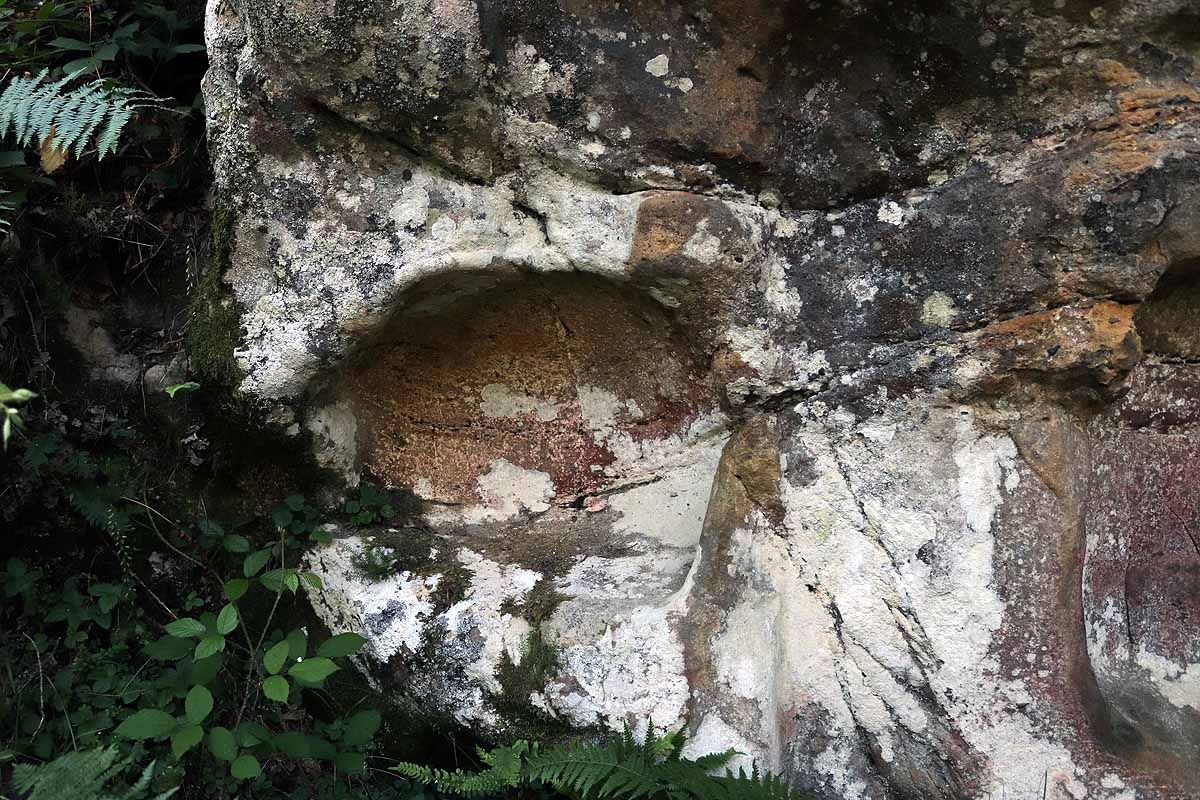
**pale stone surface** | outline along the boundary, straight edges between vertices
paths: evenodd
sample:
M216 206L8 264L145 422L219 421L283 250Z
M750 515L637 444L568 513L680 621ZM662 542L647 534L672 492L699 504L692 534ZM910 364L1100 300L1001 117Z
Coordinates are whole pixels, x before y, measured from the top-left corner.
M589 730L638 721L690 726L693 752L732 747L824 800L1023 798L1158 800L1200 793L1200 521L1200 377L1194 364L1200 116L1193 6L1186 0L990 4L706 2L668 11L561 0L530 14L515 2L211 3L207 24L211 67L205 91L217 189L233 246L223 280L241 315L239 392L303 428L332 495L367 479L415 505L406 523L430 536L429 557L373 582L356 571L369 532L346 532L308 557L325 584L309 596L330 628L364 630L372 643L361 668L398 702L497 736L509 729L501 675L540 637L559 662L523 702L549 723Z

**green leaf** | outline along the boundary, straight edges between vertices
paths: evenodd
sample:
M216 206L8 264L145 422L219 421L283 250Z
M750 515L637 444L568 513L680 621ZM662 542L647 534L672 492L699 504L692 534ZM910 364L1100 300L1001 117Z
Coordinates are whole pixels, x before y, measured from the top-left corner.
M256 575L266 564L270 559L272 555L272 548L266 548L255 552L246 557L243 564L243 573L246 578L250 578Z
M300 511L303 507L305 502L302 495L294 494L285 498L283 502L286 507L293 511Z
M289 649L288 641L280 641L267 650L263 657L263 661L264 665L270 674L275 675L279 673L288 657Z
M213 707L213 698L211 692L204 686L198 685L192 687L185 699L185 714L188 722L195 724L202 722L209 714Z
M243 754L233 761L230 768L231 775L236 779L241 780L251 779L258 776L261 772L260 764L254 756L249 754Z
M299 589L299 579L295 571L288 571L283 578L283 585L294 594Z
M208 635L203 638L197 646L194 654L194 658L197 662L224 650L225 646L225 640L224 636L218 635Z
M281 507L275 509L272 513L272 518L277 528L286 528L293 520L293 514L286 508Z
M296 732L287 732L274 735L272 742L275 748L286 755L293 758L307 758L312 756L308 740L303 734Z
M170 715L158 709L143 709L136 712L118 726L115 731L116 735L125 738L137 740L152 739L162 739L177 727L177 720Z
M237 739L241 746L246 747L252 747L263 742L269 741L271 737L270 733L263 725L253 722L241 724L238 728L236 734Z
M169 661L181 659L191 654L193 650L193 644L187 639L168 635L160 638L144 646L143 650L147 656L157 661Z
M83 51L88 52L92 51L92 46L89 44L80 40L66 37L58 37L48 42L47 46L59 49Z
M299 659L304 658L307 654L307 637L303 630L295 629L286 634L286 640L289 646L289 656L294 659Z
M359 712L351 717L346 723L341 740L346 746L357 747L367 744L374 736L381 724L381 715L377 710L371 709Z
M211 683L216 677L223 665L223 658L220 654L193 661L188 680L193 684L207 685Z
M312 572L304 572L301 576L303 579L311 588L319 590L323 587L323 582L319 576Z
M263 574L259 579L261 584L269 591L277 593L283 591L284 582L283 584L284 576L288 574L288 570L284 569L275 569Z
M227 761L233 761L237 754L237 746L232 732L226 728L218 726L210 730L208 736L208 747L213 756L220 760Z
M338 769L349 774L358 774L365 771L365 758L363 754L352 752L342 752L337 754L336 758L334 763Z
M245 579L233 579L228 581L224 585L224 592L227 598L231 602L235 602L247 593L250 583L249 581Z
M231 604L226 604L219 613L216 624L217 632L223 635L230 633L237 627L238 621L238 613L236 607Z
M206 631L205 626L197 620L189 617L185 617L174 621L165 626L166 632L172 636L183 638L193 638L203 636Z
M172 734L170 739L173 753L177 759L197 744L203 739L203 729L199 724L194 724L182 728Z
M177 392L192 392L201 388L199 383L189 381L167 387L163 390L170 398L174 398ZM103 58L101 54L97 52L97 56Z
M328 658L317 657L294 663L287 674L301 682L312 684L318 684L339 669L337 665Z
M322 643L317 651L317 655L327 658L345 657L357 653L366 643L366 639L355 633L349 632L336 635Z
M228 534L222 538L222 545L228 552L237 553L244 553L249 552L250 548L249 540L244 536L237 534Z
M294 732L277 734L273 739L273 743L276 749L293 758L313 758L333 761L336 757L337 751L331 743L320 737Z
M262 686L263 692L268 698L277 702L284 703L287 701L289 693L289 685L286 679L279 675L272 675L263 681Z

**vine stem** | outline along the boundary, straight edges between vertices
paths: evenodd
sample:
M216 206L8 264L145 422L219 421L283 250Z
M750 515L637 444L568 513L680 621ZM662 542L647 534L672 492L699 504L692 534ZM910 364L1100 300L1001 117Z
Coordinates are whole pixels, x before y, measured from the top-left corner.
M255 683L254 678L258 670L258 660L257 655L268 632L284 590L282 585L277 592L270 611L257 641L251 650L245 692L235 723L235 728L240 726ZM280 569L286 569L286 530L280 529Z

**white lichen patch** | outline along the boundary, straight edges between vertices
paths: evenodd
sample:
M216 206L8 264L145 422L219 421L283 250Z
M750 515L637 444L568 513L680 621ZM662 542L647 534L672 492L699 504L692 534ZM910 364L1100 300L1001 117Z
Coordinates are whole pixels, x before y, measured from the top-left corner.
M525 511L539 513L547 510L555 495L553 482L549 474L543 471L523 468L504 459L496 459L490 462L488 471L477 478L477 488L481 506L466 513L470 522L510 519Z
M320 407L310 412L305 424L313 438L313 455L319 466L336 472L342 476L348 486L353 487L358 485L359 477L357 462L357 419L348 402L339 402Z
M685 255L703 264L712 264L720 258L722 250L722 240L708 230L709 222L707 218L699 221L696 225L694 233L684 244L682 249Z
M645 69L646 72L656 77L665 77L669 72L669 57L665 54L659 54L646 62Z
M1079 773L1067 749L1040 731L1026 711L1032 700L1021 680L1002 676L992 648L1004 615L1004 605L994 587L995 518L1006 496L1019 488L1014 442L978 429L971 409L944 408L927 400L898 402L890 414L859 424L851 416L814 414L791 444L810 465L806 483L784 485L785 523L795 546L837 610L839 680L813 696L834 716L848 698L857 724L876 738L883 758L895 757L896 730L921 731L930 725L929 710L917 690L926 682L939 707L972 746L987 754L993 782L982 793L1005 790L1016 796L1039 793L1044 773L1058 773L1068 782ZM850 775L831 763L830 785L846 786ZM922 547L933 548L931 558L916 558ZM913 660L914 645L923 655L920 663Z
M1136 654L1136 665L1148 673L1154 686L1168 702L1179 708L1187 707L1200 712L1200 665L1194 664L1180 663L1149 650L1145 645L1141 643Z
M941 327L948 327L952 324L958 313L952 298L944 292L936 291L926 298L922 306L921 321L926 324Z
M367 639L366 654L379 663L384 663L397 654L418 652L421 648L425 627L433 613L431 597L439 582L439 576L415 576L406 571L380 580L362 576L354 562L365 550L366 544L359 536L336 538L331 544L314 548L305 557L305 568L321 578L321 588L315 588L301 581L317 614L334 634L348 631L358 633Z
M516 391L503 384L491 383L481 388L480 410L487 416L495 418L512 419L532 415L541 422L547 422L557 419L559 414L559 401L555 397L539 398Z

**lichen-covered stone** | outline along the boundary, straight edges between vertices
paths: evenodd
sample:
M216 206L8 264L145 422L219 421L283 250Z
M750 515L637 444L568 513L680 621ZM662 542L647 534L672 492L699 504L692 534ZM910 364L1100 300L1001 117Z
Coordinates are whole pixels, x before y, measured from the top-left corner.
M292 422L336 493L368 479L413 502L412 528L344 532L308 557L325 584L311 599L331 628L366 631L371 643L362 668L397 701L498 737L544 720L548 729L614 727L637 718L690 726L696 751L733 747L824 800L1019 798L1159 800L1200 794L1200 532L1196 518L1200 406L1200 203L1200 20L1192 0L943 2L707 0L683 4L521 0L211 2L206 106L223 224L221 286L205 288L216 333L194 354ZM392 574L364 574L359 555L418 530ZM536 681L510 680L527 655Z

